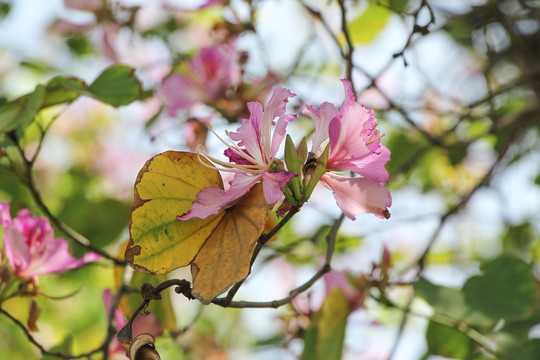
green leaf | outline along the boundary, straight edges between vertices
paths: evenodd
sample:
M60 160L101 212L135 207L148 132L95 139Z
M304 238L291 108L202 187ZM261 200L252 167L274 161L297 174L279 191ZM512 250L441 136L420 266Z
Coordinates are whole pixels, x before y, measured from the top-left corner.
M469 144L465 143L466 144L459 144L459 145L448 148L448 157L450 161L451 165L456 165L461 163L467 155L468 151Z
M53 352L64 354L68 354L72 353L73 344L75 339L74 340L74 335L70 333L67 333L66 336L61 343L51 348L50 351ZM40 359L45 360L51 360L58 359L58 357L54 356L45 355Z
M511 334L502 332L496 334L495 339L498 352L510 359L529 360L538 360L540 357L540 339L529 339L523 340L516 337Z
M0 106L0 132L5 132L13 130L19 126L19 122L20 118L19 116L22 111L22 107L20 104L12 103L8 103Z
M142 88L141 84L134 74L134 69L125 65L117 64L108 68L102 73L98 77L88 88L89 95L99 100L114 106L126 105L138 99L142 92Z
M471 324L486 326L496 321L490 319L469 306L466 302L463 293L458 289L435 285L421 277L413 286L416 295L426 300L429 305L432 306L436 313L457 320L464 320Z
M508 255L504 255L500 257L483 264L480 268L484 274L470 278L465 284L463 288L463 292L467 303L472 307L480 311L489 316L496 318L510 318L518 316L524 316L530 313L536 302L536 280L529 266L524 261L514 256Z
M469 337L453 327L446 326L433 321L430 321L427 328L426 335L428 350L432 355L437 355L455 359L465 359L472 352L474 343Z
M367 44L373 41L378 33L385 27L391 14L391 11L384 7L380 6L373 2L370 2L367 9L358 17L349 24L349 30L353 44Z
M42 105L45 93L45 89L43 85L38 85L35 90L31 93L21 97L10 103L5 104L0 107L0 132L5 132L13 130L17 128L21 128L25 127L32 122L39 111Z
M540 173L539 173L534 180L534 184L540 186Z
M404 12L406 9L408 5L409 1L407 0L380 0L380 3L385 6L390 7L395 10L400 12Z
M342 290L338 288L334 288L328 294L319 312L305 334L304 341L304 349L302 357L303 360L340 360L341 358L347 321L351 308Z
M73 77L57 76L46 83L46 87L47 91L42 106L45 107L51 106L63 103L69 103L77 99L87 86L84 81L78 78Z
M389 136L384 138L387 140L387 146L392 152L392 161L387 163L386 167L389 173L394 173L401 169L401 172L409 169L411 165L416 163L417 157L423 155L425 152L420 151L427 146L426 142L424 138L419 137L415 139L410 137L405 130L399 129L396 131L392 132Z

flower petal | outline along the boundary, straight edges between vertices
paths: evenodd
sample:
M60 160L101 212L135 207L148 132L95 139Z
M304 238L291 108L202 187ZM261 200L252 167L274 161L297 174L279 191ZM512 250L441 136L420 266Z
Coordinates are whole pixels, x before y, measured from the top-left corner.
M356 100L353 89L352 90L352 85L350 81L346 79L341 79L344 89L345 95L345 99L342 105L342 107L344 106L348 106L353 104L356 103Z
M371 112L359 104L355 103L351 105L341 109L341 116L336 117L330 122L329 133L331 152L328 161L328 169L345 169L350 170L377 182L384 182L388 180L388 174L384 166L390 159L390 152L387 148L380 144L380 141L374 137L377 133L374 128L376 121L373 117ZM366 141L372 141L378 145L367 145Z
M282 142L286 135L286 128L289 123L297 117L295 115L287 114L282 114L279 118L276 124L273 135L272 140L270 156L273 157L276 155Z
M273 204L280 200L284 196L283 192L286 185L289 180L298 175L287 171L273 172L264 171L262 174L263 194L264 192L265 199L268 204Z
M232 132L229 134L232 140L238 141L238 146L243 146L250 155L254 158L256 163L261 164L265 164L269 163L269 159L267 155L265 156L264 150L261 143L261 139L264 135L270 137L270 133L263 135L261 130L262 124L263 112L262 105L257 102L249 102L247 106L250 113L250 119L242 119L242 125L238 128L236 132Z
M326 273L323 277L325 288L325 293L328 294L332 289L336 287L340 288L343 292L347 300L352 307L352 311L356 310L362 307L364 303L365 296L359 289L355 289L351 284L344 272L333 269L330 272Z
M369 179L363 178L349 178L333 176L327 173L321 179L321 183L333 191L337 204L346 216L353 220L361 213L371 213L380 218L389 218L390 214L386 207L390 207L392 202L389 190L380 184Z
M74 258L69 252L67 243L64 239L58 238L48 244L47 250L43 252L39 258L34 258L28 267L18 274L19 276L26 277L32 277L54 273L61 272L79 267L89 262L92 262L101 258L97 253L87 253L80 259Z
M9 262L15 273L17 274L27 268L32 260L32 256L23 236L15 226L7 224L9 225L4 225L4 247Z
M337 108L331 103L326 102L321 105L319 110L317 107L311 105L307 105L304 109L302 113L306 116L310 117L313 120L315 128L315 132L314 136L312 140L312 147L311 152L317 154L324 149L320 148L322 143L327 140L329 136L328 132L330 123L333 118L339 114Z
M6 202L0 202L0 226L5 226L12 223L12 221L10 211L10 204Z
M168 77L163 81L158 93L163 100L168 104L167 109L167 116L175 116L177 111L181 109L186 109L195 104L198 100L199 96L198 92L194 90L192 81L177 73L174 73Z
M254 184L261 180L261 176L252 176L241 173L236 173L231 183L230 189L224 190L216 186L211 186L203 188L197 195L197 200L193 202L187 213L177 216L177 219L181 221L186 221L195 218L204 219L211 215L217 214L222 210L229 207L233 204L242 196L248 192Z

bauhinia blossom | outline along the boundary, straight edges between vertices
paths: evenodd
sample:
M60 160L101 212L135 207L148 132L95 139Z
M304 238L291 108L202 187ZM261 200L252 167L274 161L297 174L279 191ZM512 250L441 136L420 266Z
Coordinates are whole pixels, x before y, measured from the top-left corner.
M32 217L28 210L24 209L19 212L16 218L12 219L10 215L10 203L0 202L0 226L4 227L4 235L3 239L6 255L15 275L24 278L31 278L42 275L60 272L79 267L86 263L94 261L100 258L98 254L91 252L86 254L80 259L76 259L69 253L67 242L63 239L54 237L53 229L47 219L39 217Z
M215 163L221 165L220 170L235 173L228 189L224 190L215 186L206 187L197 194L197 199L186 214L176 217L180 220L188 220L194 218L203 219L230 206L249 191L256 183L262 182L265 199L269 204L273 204L283 198L283 191L288 181L297 175L285 170L282 162L275 157L280 145L285 137L287 124L296 117L284 112L289 98L296 95L281 87L276 87L264 110L261 104L257 102L248 102L249 119L243 119L242 124L236 132L228 133L230 143L223 141L228 147L225 151L225 155L229 158L229 163L221 161L211 156L200 147L202 154Z
M377 120L374 116L373 111L356 102L351 83L347 80L342 80L345 92L345 99L339 110L332 104L325 102L319 108L309 105L304 109L303 114L312 118L315 125L315 133L313 139L311 151L315 154L320 154L326 145L331 146L327 166L327 171L319 181L332 191L338 205L346 216L354 220L359 213L371 213L381 218L389 218L390 214L387 209L391 204L391 194L381 183L388 181L388 173L384 166L390 159L390 151L379 142L382 136L377 129ZM360 177L348 177L346 171L352 171Z
M188 109L194 105L202 103L207 104L212 104L219 99L224 97L226 89L238 83L240 76L240 71L237 61L237 53L231 44L220 44L215 46L202 48L199 53L188 61L186 70L184 74L174 73L164 80L159 92L161 96L168 105L167 112L169 116L175 116L178 109Z

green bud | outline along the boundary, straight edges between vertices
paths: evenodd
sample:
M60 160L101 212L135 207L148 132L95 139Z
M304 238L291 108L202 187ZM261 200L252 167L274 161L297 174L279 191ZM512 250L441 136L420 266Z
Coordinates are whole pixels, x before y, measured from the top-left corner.
M297 162L298 160L299 164L303 164L306 159L308 153L307 146L307 138L305 137L303 137L297 149ZM297 170L300 171L300 168Z
M288 171L293 172L299 174L301 169L301 162L298 161L297 154L293 141L288 133L286 137L285 148L285 162L287 166Z
M299 150L295 149L292 139L288 133L287 135L285 145L285 162L287 166L288 171L292 172L298 175L289 181L288 185L291 189L291 196L294 197L294 201L288 198L290 203L297 206L299 200L300 202L303 197L302 188L302 165L304 161L305 157L301 158L298 155L298 153L304 151L302 150L305 146L307 152L307 140L303 139L299 146Z

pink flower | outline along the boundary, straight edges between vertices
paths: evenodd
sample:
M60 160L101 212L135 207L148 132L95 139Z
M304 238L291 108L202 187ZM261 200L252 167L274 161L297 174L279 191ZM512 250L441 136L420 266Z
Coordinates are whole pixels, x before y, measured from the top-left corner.
M203 9L214 5L224 5L228 4L229 0L207 0L205 3L199 6L199 9Z
M64 0L64 6L68 8L76 9L81 10L85 10L92 11L100 9L104 6L104 1L102 0Z
M323 280L325 285L325 293L328 294L333 288L337 287L341 289L352 308L352 311L356 310L362 307L364 303L365 296L360 290L353 287L347 276L344 272L336 270L332 270L323 276Z
M214 186L204 188L197 195L197 199L186 214L177 217L181 221L197 218L203 219L232 205L238 199L245 194L258 182L262 181L265 199L269 204L273 204L283 198L283 190L289 180L297 175L284 170L283 163L275 157L279 147L285 136L287 124L296 117L290 114L285 114L285 109L289 98L295 95L285 88L276 87L264 111L261 104L257 102L248 102L248 108L251 114L249 119L243 119L242 124L236 132L228 134L232 144L223 141L228 147L224 154L229 158L229 163L221 161L211 156L201 147L200 151L213 162L223 166L220 170L236 173L228 189L224 190ZM272 135L272 126L276 127ZM273 121L278 116L277 122Z
M157 317L152 313L145 315L141 315L134 320L132 324L133 328L133 332L135 336L144 333L148 333L156 338L163 333L163 329ZM119 331L129 323L123 313L120 309L116 309L114 313L113 323L116 329ZM113 306L113 302L114 298L110 289L106 289L103 293L102 297L107 313L110 313ZM114 336L109 347L109 356L113 356L115 354L121 353L126 354L122 346Z
M240 77L240 72L237 62L237 55L232 46L225 44L220 44L213 47L202 48L199 53L188 62L184 74L174 73L165 79L160 89L160 94L163 99L168 105L167 112L169 116L174 116L179 109L188 109L197 103L211 104L225 95L225 90L238 82Z
M39 217L32 217L27 209L21 210L15 219L11 219L10 212L10 207L8 203L0 202L0 225L4 227L4 244L6 255L15 275L26 278L31 278L46 274L60 272L79 267L86 263L100 259L99 255L91 252L84 255L82 259L76 259L70 255L66 241L60 238L54 238L53 231L47 219Z
M365 109L362 105L356 102L351 84L348 80L342 80L345 91L345 99L339 111L332 104L325 102L319 108L309 105L304 109L303 114L312 118L315 125L315 133L312 143L312 152L319 155L328 143L330 150L327 166L327 171L320 180L323 185L333 191L337 204L346 216L354 220L359 213L371 213L381 218L389 218L390 214L386 208L392 205L390 192L380 183L388 181L388 174L384 166L390 159L390 151L379 142L382 136L377 129L377 120L374 116L372 110ZM348 177L343 175L343 170L349 170L362 177Z

